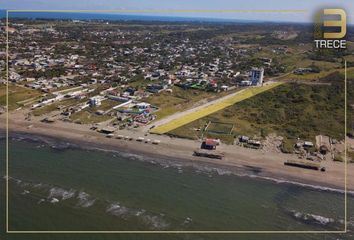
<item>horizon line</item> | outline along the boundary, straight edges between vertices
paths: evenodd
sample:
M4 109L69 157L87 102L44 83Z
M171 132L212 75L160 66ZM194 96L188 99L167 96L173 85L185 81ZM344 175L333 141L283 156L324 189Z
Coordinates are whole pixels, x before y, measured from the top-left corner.
M252 12L263 13L288 13L304 13L308 12L307 10L299 9L266 10L257 9L253 10L247 9L242 10L240 9L222 9L218 10L198 9L189 9L181 10L183 9L159 10L133 10L129 9L125 10L121 9L115 10L85 10L81 9L75 10L50 10L40 9L42 10L31 9L27 10L23 9L0 9L8 14L9 13L86 13L97 14L97 13L114 15L114 13L179 13L242 13L248 13ZM133 15L127 14L127 16L139 16L156 18L169 18L192 19L208 22L212 21L219 22L242 22L275 23L288 23L307 24L312 23L309 21L300 22L288 20L286 21L282 20L242 19L237 19L220 17L194 16L174 16L152 15ZM108 20L112 21L112 19L95 19L98 20ZM155 21L164 21L162 20L152 20ZM145 21L141 19L137 21ZM66 18L71 19L76 20L73 18Z

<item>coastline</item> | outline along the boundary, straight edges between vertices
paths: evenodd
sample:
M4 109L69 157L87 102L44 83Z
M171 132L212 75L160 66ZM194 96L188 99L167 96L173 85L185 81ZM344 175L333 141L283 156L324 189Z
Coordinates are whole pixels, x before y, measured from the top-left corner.
M21 136L29 138L34 137L45 139L56 142L63 142L68 143L83 149L109 151L146 157L151 159L160 164L172 163L176 165L187 166L215 171L219 169L240 176L245 176L267 180L270 180L277 183L286 183L323 190L327 190L339 192L344 192L344 164L339 162L327 161L323 164L327 170L326 172L317 171L292 167L284 166L284 160L297 157L295 155L279 153L265 153L258 150L247 149L231 145L222 145L218 148L225 153L225 158L221 160L210 159L206 158L193 156L192 153L201 144L197 141L172 138L162 135L149 135L148 137L152 139L157 139L162 142L157 145L141 142L118 139L108 138L103 134L90 130L89 126L63 122L50 124L34 121L14 120L13 117L9 123L9 137ZM350 194L353 194L354 188L353 180L354 168L353 164L348 164L347 189ZM143 136L142 132L122 131L122 134L138 135ZM0 134L4 134L6 126L0 125Z

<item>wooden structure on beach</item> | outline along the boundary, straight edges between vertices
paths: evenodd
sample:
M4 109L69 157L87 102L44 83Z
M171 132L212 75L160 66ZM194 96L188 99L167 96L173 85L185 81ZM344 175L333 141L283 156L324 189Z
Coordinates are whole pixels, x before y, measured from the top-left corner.
M318 162L316 162L305 160L286 160L284 163L284 165L298 167L307 169L318 170L325 171L325 168L320 166L322 165Z

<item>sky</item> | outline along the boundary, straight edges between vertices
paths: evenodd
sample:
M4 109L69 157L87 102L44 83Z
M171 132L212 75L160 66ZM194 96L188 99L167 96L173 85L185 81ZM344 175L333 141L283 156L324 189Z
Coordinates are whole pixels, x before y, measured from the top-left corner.
M251 20L290 22L312 22L314 12L322 8L343 8L347 14L347 20L349 24L354 24L354 0L2 0L0 3L0 9L25 10L135 10L139 11L142 10L157 11L155 12L143 13L139 12L127 14L140 15L194 17L219 18L228 19ZM183 12L167 12L176 10L248 10L305 10L306 12L239 12L230 13L220 12ZM165 12L157 12L161 10Z

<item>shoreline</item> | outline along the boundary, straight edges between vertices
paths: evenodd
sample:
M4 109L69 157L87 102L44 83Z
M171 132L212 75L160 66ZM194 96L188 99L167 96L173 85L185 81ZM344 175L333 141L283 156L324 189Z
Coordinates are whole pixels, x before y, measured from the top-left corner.
M166 166L178 168L181 167L191 167L206 173L216 173L219 175L231 175L239 177L247 177L253 179L258 179L266 181L270 181L277 184L289 184L321 191L326 191L338 193L344 193L344 190L336 188L336 186L321 186L320 183L315 182L311 183L302 183L297 181L293 181L282 178L278 178L259 174L255 174L251 169L239 168L235 166L231 166L229 169L222 165L213 163L195 164L194 162L181 158L166 159L166 156L155 154L149 154L147 156L140 152L131 153L120 149L112 149L106 145L102 146L102 145L89 144L83 141L71 141L53 137L24 133L15 133L11 138L24 140L25 141L32 141L46 144L48 146L58 150L75 149L91 151L97 151L115 153L128 157L127 155L134 158L134 161L148 162L154 164L158 164L161 166ZM0 140L6 139L4 133L0 131ZM349 189L348 194L354 196L354 191ZM66 147L60 147L64 143Z
M286 183L318 189L340 192L344 192L344 164L336 162L326 162L326 167L330 171L323 172L305 169L284 166L282 159L286 158L295 157L290 154L276 153L263 153L258 150L245 149L231 145L222 145L220 147L225 154L225 159L221 160L209 159L201 157L192 156L192 152L201 144L196 141L183 139L177 139L159 135L150 135L149 137L161 140L160 145L154 145L150 143L146 143L110 138L100 133L90 130L88 126L69 123L51 124L39 122L17 121L11 120L9 123L9 138L12 134L26 136L29 138L36 137L77 145L79 148L91 150L111 151L128 154L139 155L145 157L152 158L159 163L166 163L170 162L184 166L189 166L197 168L212 168L229 171L233 174L239 176L247 176L253 178L258 178L279 183ZM353 179L351 176L354 172L354 165L348 164L347 189L349 194L353 194L354 188ZM4 134L5 128L1 126L0 133Z
M324 188L330 188L344 191L345 176L344 171L345 166L343 162L324 161L320 164L326 168L326 172L312 170L295 167L285 166L283 161L298 158L295 154L288 154L250 149L238 146L222 144L218 147L218 151L223 152L225 156L222 160L193 156L193 151L200 147L201 143L195 140L176 138L164 135L147 134L136 129L128 130L119 130L116 134L133 137L135 139L142 137L161 141L158 145L131 140L127 140L112 138L107 138L105 134L90 130L90 125L82 125L69 122L57 121L53 123L42 123L39 118L34 118L30 121L24 119L25 114L21 111L16 111L9 114L9 138L13 134L22 134L49 138L64 141L86 147L120 152L145 156L160 159L163 161L173 161L184 165L211 166L234 171L237 174L241 173L251 175L258 177L275 179L284 182L296 182L303 185L312 185ZM354 191L354 164L347 164L347 191ZM0 125L0 133L6 131L6 124ZM5 123L6 115L0 115L0 122Z

